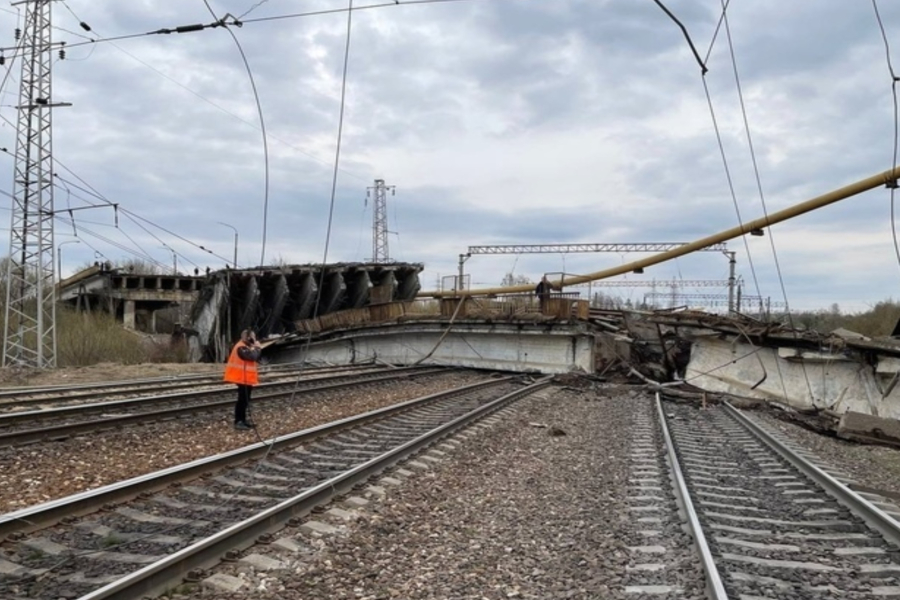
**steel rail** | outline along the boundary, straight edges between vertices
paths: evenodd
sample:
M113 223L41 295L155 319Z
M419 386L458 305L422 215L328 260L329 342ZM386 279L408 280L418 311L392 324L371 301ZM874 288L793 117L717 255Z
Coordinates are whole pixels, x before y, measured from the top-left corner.
M316 506L330 501L333 497L350 491L355 484L360 483L429 446L446 436L500 409L523 396L548 386L553 377L546 377L522 389L499 398L368 461L256 515L179 551L165 558L102 588L83 596L78 600L131 600L148 595L156 595L182 580L191 570L208 567L217 563L226 552L252 546L259 536L281 529L291 518L307 514Z
M150 404L181 401L187 401L208 395L230 395L233 391L233 384L223 384L223 387L191 392L145 396L112 401L35 410L0 413L0 428L19 423L57 418L140 407ZM309 379L298 379L294 381L265 382L255 386L257 390L264 390L297 384L337 382L348 377L356 377L369 374L359 374L349 373ZM408 375L410 370L421 369L420 367L404 367L389 372L386 377L377 372L371 373L372 377L367 377L366 381L394 378L398 375Z
M152 411L148 411L40 428L29 429L5 433L0 433L0 447L64 438L79 433L92 432L137 422L159 421L187 414L217 410L234 404L234 397L224 400L219 400ZM294 394L301 396L366 384L403 379L415 376L446 372L444 368L422 370L415 373L392 373L362 380L345 381L301 388L276 391L263 395L254 396L253 402L258 403L282 400L287 396ZM227 392L215 390L206 392L200 392L192 396L213 395L222 395ZM80 407L71 407L69 414L78 415L81 411L73 410ZM51 411L36 411L30 415L40 417L43 413ZM173 395L161 397L167 401L178 396ZM266 384L269 385L289 386L289 383ZM227 393L230 397L234 393L228 389ZM5 416L0 416L0 423L4 420ZM25 413L12 413L17 416ZM149 398L139 399L146 402ZM94 407L104 405L90 405ZM85 412L97 412L93 410Z
M764 429L744 415L729 403L725 401L726 412L758 438L781 455L786 460L825 490L829 494L864 520L889 541L896 545L900 545L900 524L873 504L821 469L794 452Z
M333 433L342 429L396 413L443 398L447 398L511 381L514 377L506 376L443 391L310 428L302 431L249 445L235 450L172 467L17 511L0 515L0 539L16 532L29 532L47 527L68 516L79 516L93 512L107 504L133 499L141 494L160 490L175 482L193 479L202 474L264 456L271 451L293 446L322 435Z
M703 568L706 575L708 590L711 600L729 600L724 584L705 536L696 510L691 499L687 484L681 469L672 437L669 431L659 392L656 392L655 396L657 412L667 451L672 473L675 480L674 487L685 512L692 537L700 555Z

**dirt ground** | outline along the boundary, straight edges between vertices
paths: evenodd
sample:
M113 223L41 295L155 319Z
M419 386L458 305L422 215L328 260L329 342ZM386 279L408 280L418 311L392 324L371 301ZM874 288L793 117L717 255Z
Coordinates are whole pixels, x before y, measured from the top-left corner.
M123 365L115 363L102 363L85 367L70 367L46 370L12 367L0 369L0 387L6 388L24 386L43 386L106 381L116 381L153 378L191 374L201 374L222 372L225 365L209 363L148 363L133 365Z

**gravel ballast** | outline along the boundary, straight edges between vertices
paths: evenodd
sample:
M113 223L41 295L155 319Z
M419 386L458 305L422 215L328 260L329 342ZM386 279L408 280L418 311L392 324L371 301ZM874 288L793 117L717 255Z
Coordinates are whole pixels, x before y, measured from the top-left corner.
M570 598L641 599L644 594L625 594L625 586L635 581L626 569L634 560L628 547L638 525L629 507L627 481L633 475L627 434L637 403L648 401L640 392L615 393L609 397L550 388L501 412L491 426L454 437L457 446L427 470L401 465L407 476L388 475L404 482L396 487L387 485L384 497L368 491L369 504L357 511L361 519L338 526L338 532L318 537L294 526L275 535L290 537L306 552L280 553L274 544L250 548L245 554L264 553L285 563L277 572L261 572L242 563L224 563L215 570L215 577L232 577L242 588L234 593L200 584L193 592L182 588L173 598L244 600L386 599L393 598L432 600L452 598L493 599L521 598L551 600Z
M259 441L254 431L234 431L232 424L232 407L223 414L199 413L190 417L100 432L59 441L0 449L0 462L4 467L0 475L0 513L12 511L245 446ZM314 426L484 379L484 374L462 372L427 376L391 384L361 385L329 394L317 394L315 398L299 396L293 404L282 402L261 403L253 408L253 416L258 425L258 434L265 439L288 434Z
M862 444L820 434L778 418L766 410L745 411L745 414L772 431L781 434L814 454L825 464L835 467L848 475L859 484L869 487L894 493L900 495L900 450L883 446Z

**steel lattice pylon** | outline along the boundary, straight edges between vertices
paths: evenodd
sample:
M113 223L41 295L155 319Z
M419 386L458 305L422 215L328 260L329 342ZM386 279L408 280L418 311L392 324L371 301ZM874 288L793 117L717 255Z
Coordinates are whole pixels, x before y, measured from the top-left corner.
M386 195L388 188L393 192L396 186L389 186L385 185L385 181L381 179L377 179L373 187L368 188L369 193L374 191L373 210L373 247L372 262L377 263L383 263L390 262L388 247L388 238L387 215Z
M27 0L22 43L22 59L17 131L9 255L7 268L3 366L22 365L44 368L56 367L55 290L52 163L51 140L51 0Z

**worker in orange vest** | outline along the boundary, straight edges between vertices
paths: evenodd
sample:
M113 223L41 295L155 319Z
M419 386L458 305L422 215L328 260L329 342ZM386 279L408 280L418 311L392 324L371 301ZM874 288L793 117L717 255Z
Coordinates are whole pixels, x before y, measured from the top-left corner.
M255 427L254 423L250 422L247 417L251 396L252 387L258 384L258 375L257 364L261 355L261 347L257 340L254 332L250 329L245 329L241 334L241 338L234 346L230 354L224 373L224 381L237 384L238 394L235 410L234 428L238 430L249 430Z

